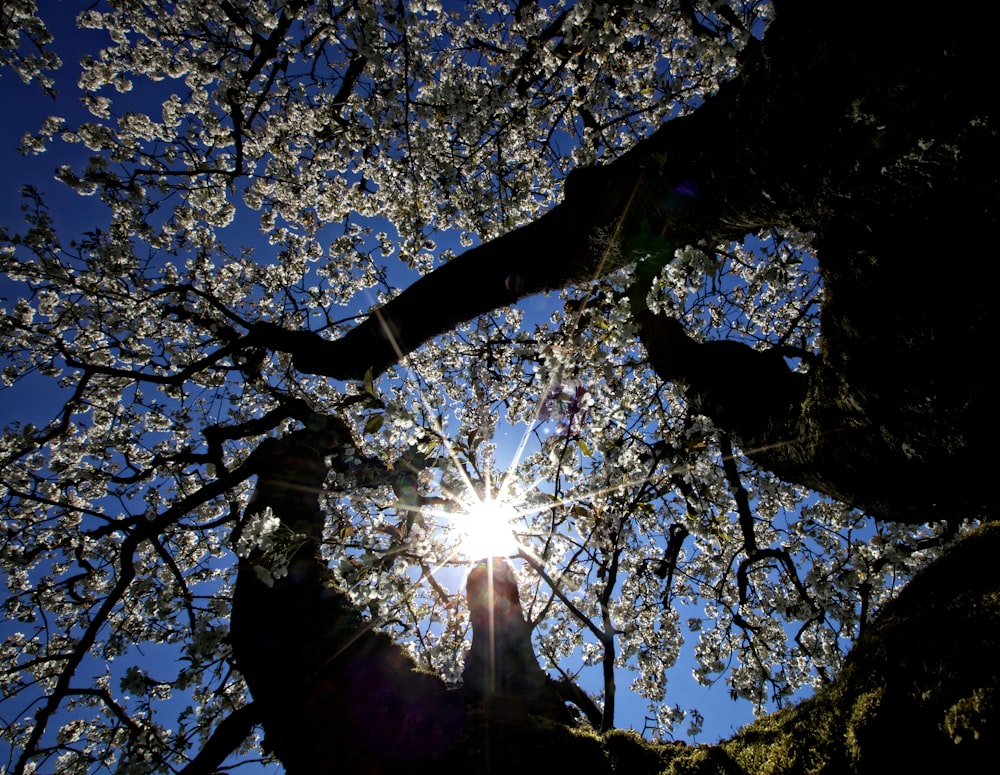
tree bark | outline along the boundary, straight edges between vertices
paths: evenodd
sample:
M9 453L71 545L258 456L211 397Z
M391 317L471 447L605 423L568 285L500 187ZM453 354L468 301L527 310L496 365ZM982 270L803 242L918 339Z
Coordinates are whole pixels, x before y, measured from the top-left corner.
M510 719L532 714L567 723L573 720L551 679L539 667L531 643L531 629L523 616L515 574L505 560L492 558L476 563L470 571L467 580L467 596L474 635L471 648L465 659L462 690L469 700L478 702L494 715Z
M681 345L675 323L640 316L640 334L660 375L689 384L694 404L740 440L751 459L787 480L817 489L888 520L923 521L995 515L995 500L987 487L998 414L989 378L976 374L975 362L992 349L992 298L969 288L969 281L992 288L1000 277L998 263L981 250L996 232L1000 205L998 179L997 102L992 90L976 89L977 74L989 70L982 34L970 25L925 26L899 7L870 16L854 30L837 30L827 4L809 4L780 19L766 38L762 53L733 84L744 86L735 105L752 103L748 117L732 112L744 161L758 172L760 192L776 205L776 215L816 234L815 247L824 282L821 350L801 386L764 353L754 361L746 351L713 343ZM719 139L722 123L705 122L703 136L710 145ZM792 33L799 19L815 13L814 23ZM687 370L674 360L683 351Z
M352 442L346 426L332 422L328 428L299 430L280 440L269 440L257 453L258 483L247 517L269 509L280 521L278 550L255 552L240 564L233 600L231 638L236 664L245 677L265 732L264 746L280 759L290 775L359 771L378 774L404 764L422 772L421 766L447 752L464 728L465 705L461 696L448 690L438 677L418 670L412 659L386 635L376 632L336 587L320 553L324 516L319 504L328 474L327 461L343 473L346 458L341 451ZM255 569L274 565L274 552L288 552L288 574L267 583Z
M553 683L539 667L530 643L530 628L523 618L514 573L502 559L480 564L469 573L468 592L473 639L461 687L448 688L436 675L420 670L406 652L362 616L339 589L320 552L324 518L320 501L331 468L360 482L371 482L386 470L376 462L345 453L354 446L347 426L332 418L321 424L318 417L311 428L296 431L279 440L268 440L253 454L259 482L243 523L268 509L281 522L270 547L253 551L240 565L233 600L231 635L234 656L253 697L254 716L265 730L264 746L281 760L290 775L331 773L357 769L367 773L390 772L403 765L411 772L439 772L441 760L454 754L460 739L477 740L496 724L524 723L529 715L561 723L573 720ZM273 579L276 555L288 557L287 574Z
M993 349L989 328L1000 265L986 250L997 230L999 149L995 90L977 86L992 66L988 27L953 15L930 24L905 3L800 3L784 3L762 42L748 45L738 75L691 115L672 121L610 165L574 171L566 181L564 202L539 220L465 254L419 281L336 342L305 332L282 332L297 369L340 378L360 378L369 367L378 373L437 333L518 298L592 277L633 259L630 249L645 234L661 234L673 244L718 244L773 225L812 231L825 288L821 349L804 382L783 373L777 357L752 360L741 347L686 348L685 368L664 359L679 353L676 326L644 314L637 322L652 363L664 378L691 384L696 405L736 438L755 461L788 481L817 489L888 520L920 521L994 515L993 495L984 485L998 418L990 381L975 365Z
M319 493L326 479L325 458L338 465L338 443L313 431L299 431L259 455L259 483L250 514L268 507L305 541L297 543L287 575L268 586L259 579L253 567L267 558L253 554L240 569L234 598L232 641L235 657L254 697L254 713L266 732L265 743L290 773L409 772L457 775L471 771L545 773L557 768L606 775L627 771L635 775L662 773L866 773L898 768L910 773L977 772L1000 754L1000 678L989 667L1000 644L1000 577L992 570L1000 550L1000 525L991 523L977 530L916 577L863 634L838 678L800 706L759 720L719 745L692 747L649 743L630 733L597 734L565 722L532 654L510 570L502 562L494 564L494 584L489 586L486 565L468 584L475 633L463 687L448 689L437 677L418 671L410 658L384 634L376 633L335 587L310 535L320 516ZM483 678L491 649L499 679Z
M729 240L771 224L812 230L825 287L821 351L805 375L790 372L777 353L757 352L731 342L696 342L675 323L640 311L637 322L652 363L664 378L684 382L692 403L737 438L754 460L786 479L819 489L886 519L921 520L995 516L991 453L999 419L986 357L995 350L990 328L1000 265L990 251L999 216L997 98L980 80L992 70L990 28L971 6L929 22L908 4L786 2L762 43L750 47L738 76L690 116L671 122L619 161L569 177L564 203L537 222L466 254L418 283L342 339L331 343L313 334L260 328L251 339L292 353L297 369L345 379L383 369L430 337L517 297L570 283L627 261L630 241L645 230L684 242ZM386 636L374 633L330 582L316 545L322 518L316 499L335 445L302 434L262 466L255 509L269 507L307 540L295 552L288 576L269 587L258 580L252 556L240 570L234 601L232 641L271 747L290 773L405 767L439 774L475 770L715 773L862 773L901 769L911 772L971 772L1000 755L1000 685L991 664L1000 642L1000 581L992 570L1000 549L1000 527L988 524L919 576L861 637L840 677L800 707L758 721L729 741L713 747L650 746L622 733L597 738L543 716L499 719L415 667ZM698 193L676 208L670 194L681 187Z

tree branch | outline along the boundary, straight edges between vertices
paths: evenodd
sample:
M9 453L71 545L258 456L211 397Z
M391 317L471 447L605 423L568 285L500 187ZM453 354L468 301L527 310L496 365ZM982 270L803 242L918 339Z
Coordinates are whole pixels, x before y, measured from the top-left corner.
M753 515L750 506L748 493L742 484L736 464L733 448L728 434L724 432L719 435L722 464L730 489L737 506L738 521L743 538L745 551L748 557L753 557L759 552L755 534Z
M237 749L252 732L254 727L260 722L258 707L252 702L236 710L219 723L199 752L177 775L214 775L227 756Z
M30 760L35 754L50 719L67 695L71 692L70 683L77 669L95 642L99 631L105 624L112 611L126 593L135 575L133 555L140 542L138 534L134 533L124 538L119 553L119 571L118 578L71 652L52 690L36 713L33 728L12 771L12 775L25 775Z

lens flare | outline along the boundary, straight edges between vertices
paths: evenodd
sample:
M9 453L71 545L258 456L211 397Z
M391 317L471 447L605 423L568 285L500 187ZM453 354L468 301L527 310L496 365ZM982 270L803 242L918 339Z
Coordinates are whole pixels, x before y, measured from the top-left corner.
M520 515L513 507L500 501L488 497L470 504L461 514L455 516L454 523L460 537L458 551L471 561L495 557L509 557L519 552L519 545L514 532L514 524Z

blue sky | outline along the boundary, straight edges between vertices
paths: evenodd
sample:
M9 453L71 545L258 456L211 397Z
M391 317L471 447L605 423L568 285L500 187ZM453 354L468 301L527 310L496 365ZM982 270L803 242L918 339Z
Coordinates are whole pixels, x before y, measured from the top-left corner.
M81 54L103 45L103 34L75 28L71 20L87 3L63 3L48 20L65 67L55 76L59 97L55 102L36 85L24 85L11 72L0 73L0 98L6 109L0 119L0 166L5 187L0 197L0 225L16 231L21 223L21 200L17 193L19 186L30 183L42 191L60 232L66 240L99 226L106 220L102 204L94 198L84 199L54 179L54 170L63 163L82 168L89 152L81 146L56 142L50 151L37 156L23 156L16 150L24 133L36 131L48 115L61 115L71 119L84 116L74 88ZM691 675L693 642L689 642L677 668L671 671L666 703L699 708L706 718L701 740L710 742L728 735L753 717L747 702L733 703L723 681L708 689L697 685ZM0 425L16 420L45 424L59 407L64 395L47 379L28 380L0 394ZM618 725L643 730L647 704L619 685ZM257 230L256 217L238 221L230 228L232 244L266 244ZM535 298L524 303L535 314L547 315L549 302ZM518 429L503 430L508 439L498 438L502 456L504 444L516 445ZM0 277L0 295L7 304L13 290L5 278ZM627 685L628 675L620 674L619 683Z

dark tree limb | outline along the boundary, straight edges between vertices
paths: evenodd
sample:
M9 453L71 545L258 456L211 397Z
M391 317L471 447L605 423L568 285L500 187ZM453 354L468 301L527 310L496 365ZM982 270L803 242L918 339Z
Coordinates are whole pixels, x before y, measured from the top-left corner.
M591 697L584 691L568 676L564 674L560 679L549 679L551 685L563 700L576 706L584 715L591 727L595 729L600 729L602 724L604 714Z
M259 722L258 709L252 702L234 711L221 721L196 756L177 775L213 775L223 763L225 759L241 745L252 733L254 728Z
M266 745L281 760L290 775L342 772L353 767L366 772L386 772L391 765L417 767L444 753L462 731L465 708L461 697L447 690L439 677L420 672L411 658L385 635L374 631L336 586L318 551L325 519L319 504L330 465L339 469L349 462L340 452L351 443L347 427L298 430L283 438L266 442L257 452L258 482L250 514L270 509L291 537L288 573L267 585L254 569L268 558L258 551L241 564L234 593L231 633L234 655L259 710Z
M805 397L808 384L806 375L791 371L779 352L756 350L745 344L733 341L698 342L689 336L677 320L645 311L636 316L640 338L647 349L651 365L663 380L680 382L687 386L687 396L693 412L711 417L715 423L738 438L746 451L768 446L794 438L797 429L793 422Z
M720 450L722 457L722 463L728 484L737 506L738 522L744 542L743 547L747 557L754 557L758 552L758 546L755 533L754 520L747 491L743 485L737 467L733 448L728 434L722 432L720 436Z
M677 563L685 540L690 534L686 527L678 522L670 525L668 533L668 541L662 558L656 562L653 568L654 574L659 578L664 579L664 591L662 599L663 606L666 610L670 604L673 581L677 568Z
M562 287L572 280L590 280L596 269L589 231L578 228L583 216L561 205L534 222L469 251L416 282L402 294L375 311L370 318L333 343L307 332L282 332L274 335L301 334L296 343L290 335L286 339L296 368L305 372L343 379L360 379L369 368L378 374L433 337L479 315L530 295ZM539 259L543 255L561 260ZM611 269L615 264L610 260L606 266Z
M463 693L483 704L489 711L510 718L529 713L568 723L572 720L563 701L548 677L539 667L531 644L531 630L523 615L515 576L509 565L502 558L480 561L472 568L467 579L467 595L473 632L472 648L467 655L463 675Z

